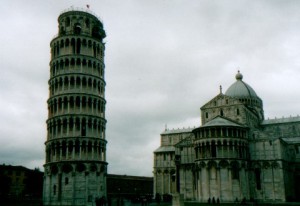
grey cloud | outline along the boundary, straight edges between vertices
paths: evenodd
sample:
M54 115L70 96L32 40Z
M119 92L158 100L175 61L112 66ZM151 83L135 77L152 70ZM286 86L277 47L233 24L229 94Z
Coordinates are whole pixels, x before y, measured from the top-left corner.
M91 10L99 15L103 21L107 33L105 61L106 65L107 133L108 146L107 153L110 173L145 175L152 175L152 162L153 152L160 144L160 134L164 129L166 123L168 128L200 126L200 107L219 93L219 85L223 85L223 93L235 80L234 75L240 68L246 82L251 85L263 100L266 117L298 115L299 66L300 66L298 51L300 43L299 14L300 1L253 1L247 0L203 1L142 1L134 0L125 2L115 1L95 1L90 3ZM86 7L81 1L63 1L58 4L55 0L37 1L8 1L3 6L0 17L5 20L0 23L3 29L0 34L0 98L0 145L0 161L4 163L23 164L31 168L42 167L44 159L44 142L46 138L46 130L48 87L50 51L49 43L57 32L57 17L64 10L71 7Z

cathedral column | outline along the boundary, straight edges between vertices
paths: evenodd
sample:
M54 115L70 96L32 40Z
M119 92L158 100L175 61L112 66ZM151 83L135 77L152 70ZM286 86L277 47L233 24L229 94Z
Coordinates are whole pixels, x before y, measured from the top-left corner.
M227 141L226 146L227 154L227 158L231 157L230 156L230 146L229 141Z
M162 195L164 192L164 171L163 169L161 174L162 178L161 177L162 181L162 189L161 187L162 191Z
M216 199L219 198L220 200L221 196L221 186L222 182L221 178L220 167L217 167L216 169L217 181L218 191L217 189L218 193L218 197L217 195Z
M249 197L249 190L248 192L249 185L248 187L249 183L248 179L246 173L246 172L244 167L242 167L240 171L241 176L240 180L241 190L241 194L248 199ZM241 181L242 180L244 181Z
M208 171L206 167L205 167L201 169L201 180L203 196L202 195L203 200L202 198L203 201L208 201L206 200L210 197L209 194L209 184L208 175Z
M209 144L209 156L210 154L209 158L213 157L212 156L212 143L210 139Z
M235 158L236 158L236 152L237 154L236 150L236 146L235 142L232 142L232 157Z
M170 179L171 175L171 171L169 171L168 176L168 192L170 195L171 191L171 183Z
M221 141L221 145L222 153L222 159L224 156L224 143L225 142Z
M199 169L197 172L197 190L198 188L197 195L197 200L199 201L203 201L202 187L201 182L201 177L202 169Z
M232 200L236 198L237 197L233 197L237 195L235 194L233 194L233 188L232 173L232 168L230 168L232 167L228 168L228 178L229 182L228 180L229 184L229 190L230 188L229 196L227 197L230 201L230 199Z
M156 189L157 185L157 174L156 169L154 169L153 174L154 174L153 177L153 186L154 184L153 190L154 190L153 194L156 195L157 191L157 187Z

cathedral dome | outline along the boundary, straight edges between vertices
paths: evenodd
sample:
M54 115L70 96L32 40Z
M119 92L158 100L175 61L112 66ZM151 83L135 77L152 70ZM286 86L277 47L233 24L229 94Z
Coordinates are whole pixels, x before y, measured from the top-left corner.
M240 97L247 98L254 98L258 97L256 93L252 88L252 87L247 84L243 81L242 82L243 76L238 70L238 72L235 77L237 81L230 86L225 93L225 95L232 97L242 98Z

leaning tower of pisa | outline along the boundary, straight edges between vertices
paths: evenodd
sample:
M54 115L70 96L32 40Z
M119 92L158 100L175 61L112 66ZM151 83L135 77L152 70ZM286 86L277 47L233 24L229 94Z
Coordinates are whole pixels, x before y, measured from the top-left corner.
M62 12L58 18L58 33L52 40L50 44L51 52L49 88L47 131L47 139L45 143L46 159L44 167L45 172L44 179L43 199L44 205L95 205L95 198L106 196L106 175L107 171L106 152L106 142L105 130L106 126L105 111L106 99L105 101L104 56L105 44L103 41L106 35L101 21L93 13L88 10L77 10L72 9Z

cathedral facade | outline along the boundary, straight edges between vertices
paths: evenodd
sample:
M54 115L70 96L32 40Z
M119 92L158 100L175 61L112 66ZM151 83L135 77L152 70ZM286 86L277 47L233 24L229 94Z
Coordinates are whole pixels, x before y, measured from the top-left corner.
M250 85L244 82L242 74L238 72L236 76L236 82L231 85L223 95L221 87L220 93L200 108L202 125L197 128L193 128L173 130L165 130L161 135L161 146L154 153L154 192L162 195L179 193L187 201L205 202L209 201L232 202L244 199L265 202L276 202L299 201L300 189L300 155L299 151L300 141L300 116L294 117L264 120L263 102Z
M49 89L48 108L47 131L47 139L45 143L46 160L44 167L43 205L70 205L74 206L85 205L94 205L96 198L106 196L106 175L107 171L106 152L106 126L105 111L106 99L105 101L104 57L105 45L103 41L106 35L101 21L92 13L88 10L77 10L71 9L62 13L58 18L58 35L53 38L50 44L51 50Z

